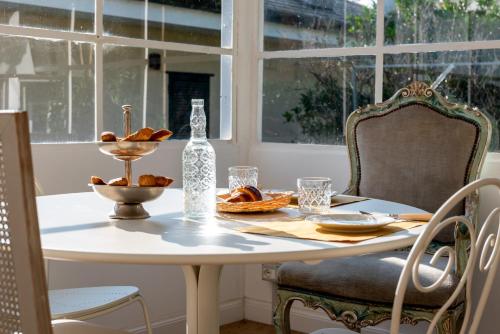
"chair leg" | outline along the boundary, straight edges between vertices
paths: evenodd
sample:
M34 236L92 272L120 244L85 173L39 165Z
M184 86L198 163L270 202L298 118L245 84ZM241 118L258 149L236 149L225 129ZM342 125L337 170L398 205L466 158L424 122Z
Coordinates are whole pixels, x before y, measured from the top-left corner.
M273 317L273 321L275 328L276 334L291 334L290 317L290 311L292 304L293 300L287 299L278 292L277 296L278 298L276 307L274 311Z
M457 333L456 328L456 323L454 317L450 315L446 316L443 316L438 322L436 326L436 330L437 334L455 334Z
M139 302L142 308L145 322L146 327L147 331L148 334L152 334L153 333L151 323L147 306L143 299L141 295L139 295L134 299Z

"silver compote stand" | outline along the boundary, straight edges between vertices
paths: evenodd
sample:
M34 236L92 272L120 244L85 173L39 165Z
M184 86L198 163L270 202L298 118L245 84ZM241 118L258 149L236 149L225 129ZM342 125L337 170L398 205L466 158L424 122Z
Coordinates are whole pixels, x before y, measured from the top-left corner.
M111 156L115 159L124 162L125 176L128 182L128 186L121 186L99 185L89 184L100 197L111 200L115 202L114 210L109 215L110 218L119 219L144 219L150 217L149 213L144 209L142 203L154 200L161 196L165 187L158 186L150 187L137 186L132 184L132 162L140 159L145 156L154 153L158 147L159 142L155 141L140 141L136 142L130 141L121 141L117 140L112 142L98 142L99 149L103 154ZM122 105L124 124L124 138L131 134L131 105Z

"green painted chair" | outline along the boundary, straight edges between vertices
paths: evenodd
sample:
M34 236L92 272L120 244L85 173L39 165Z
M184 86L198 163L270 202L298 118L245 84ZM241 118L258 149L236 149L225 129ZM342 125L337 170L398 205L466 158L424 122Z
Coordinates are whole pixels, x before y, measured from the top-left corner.
M387 101L356 110L348 117L346 138L351 166L351 178L347 194L389 200L420 208L433 213L456 191L478 178L487 152L492 132L489 120L478 109L449 102L437 92L422 82L416 82L400 90ZM391 318L392 303L398 280L409 253L406 249L348 258L327 260L315 265L293 262L282 264L277 271L276 305L273 317L277 333L290 334L290 306L295 301L300 301L308 308L322 308L332 320L340 321L349 329L359 333L363 327L372 326ZM461 278L467 259L470 239L466 229L459 225L440 231L427 253L444 244L455 244L458 260L452 273L446 277L444 285L429 295L424 295L410 283L405 298L401 323L414 324L420 321L431 321L443 302L448 300ZM460 296L440 319L437 326L438 334L449 334L456 333L464 312L464 296ZM478 193L474 192L449 212L453 215L464 215L473 221L477 222ZM423 284L434 282L443 274L448 261L442 257L434 266L425 266L421 273ZM429 263L433 255L425 254L421 263Z

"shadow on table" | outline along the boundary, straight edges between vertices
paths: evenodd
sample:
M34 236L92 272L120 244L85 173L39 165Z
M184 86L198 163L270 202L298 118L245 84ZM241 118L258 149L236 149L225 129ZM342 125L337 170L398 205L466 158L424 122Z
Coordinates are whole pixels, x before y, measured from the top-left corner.
M58 226L45 228L41 228L40 231L41 235L45 234L58 233L74 231L83 230L95 229L100 228L107 227L113 223L109 222L104 222L100 221L102 222L89 223L73 225L62 226Z
M131 232L145 233L160 236L164 241L177 244L186 247L210 246L214 246L239 249L243 251L250 251L256 246L268 245L268 242L260 241L250 240L242 235L232 234L225 229L215 224L207 223L207 224L191 221L185 221L181 213L173 213L153 217L148 220L134 221L117 221L113 224L118 228Z

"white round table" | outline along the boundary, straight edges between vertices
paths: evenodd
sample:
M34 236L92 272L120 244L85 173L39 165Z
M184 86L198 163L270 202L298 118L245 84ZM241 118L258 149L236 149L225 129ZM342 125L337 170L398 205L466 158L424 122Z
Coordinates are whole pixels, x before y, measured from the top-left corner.
M357 243L337 243L274 237L242 233L235 230L239 223L218 218L203 222L185 220L183 216L182 189L167 189L160 199L144 205L152 217L146 220L108 220L108 213L113 209L113 203L102 199L93 193L79 193L38 197L37 201L43 250L45 258L61 260L137 264L174 264L181 265L185 274L187 299L187 334L219 334L219 311L218 302L220 274L223 264L274 263L295 260L310 261L384 251L412 245L421 231L420 227ZM396 203L379 200L369 200L338 207L333 210L342 210L395 213L424 213L420 209Z

